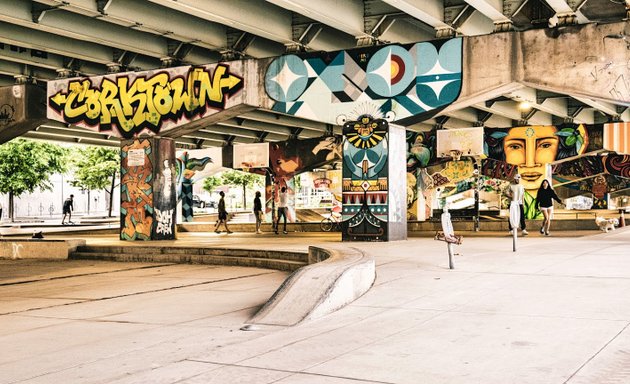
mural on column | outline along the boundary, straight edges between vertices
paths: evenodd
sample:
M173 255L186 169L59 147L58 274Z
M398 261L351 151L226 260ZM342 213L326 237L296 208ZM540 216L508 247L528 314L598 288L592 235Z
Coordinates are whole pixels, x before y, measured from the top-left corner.
M343 129L344 138L343 145L342 193L342 239L347 240L387 240L388 204L388 122L384 119L364 114L358 117L356 121L350 121L344 124Z
M589 147L589 136L585 126L572 124L563 126L527 126L502 129L487 128L485 132L485 151L489 158L505 162L516 166L526 192L524 204L526 218L533 219L541 217L541 213L535 208L535 199L539 188L543 180L550 177L547 173L548 164L564 158L580 155L586 152Z
M153 165L150 158L151 150L151 144L148 139L134 140L131 144L123 146L121 153L121 231L120 239L125 240L150 240L154 218L152 181Z
M218 172L222 169L222 148L217 147L197 150L178 151L176 160L177 162L177 181L178 201L182 200L182 214L184 223L193 221L193 205L192 201L193 195L193 184L202 179Z
M153 200L155 216L155 220L152 237L153 240L170 240L175 238L176 210L177 201L176 194L176 165L174 160L175 156L175 141L172 139L163 138L159 139L153 139L153 145L157 145L157 150L154 154L154 167L156 168L153 192Z
M393 45L373 47L326 53L307 53L296 55L287 55L275 58L270 62L264 78L267 95L272 99L264 107L283 113L333 124L343 124L353 114L361 105L368 104L388 121L408 125L427 118L456 99L460 93L462 80L462 38L404 45Z

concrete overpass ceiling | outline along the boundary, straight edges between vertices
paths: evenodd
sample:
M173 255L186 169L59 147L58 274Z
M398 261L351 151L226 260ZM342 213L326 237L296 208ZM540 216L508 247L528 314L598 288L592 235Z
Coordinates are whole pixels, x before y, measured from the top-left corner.
M407 43L459 36L470 36L583 23L627 20L630 7L630 0L269 0L262 1L234 0L12 0L2 2L0 9L0 85L29 82L45 86L46 81L62 77L93 76L116 72L146 70L179 65L205 64L226 60L272 57L288 52L331 51L384 43ZM449 107L434 119L411 126L410 130L427 130L433 127L456 128L467 126L509 126L524 119L531 124L547 124L570 121L589 124L613 120L630 121L629 105L617 104L520 85L482 95L478 98ZM341 128L266 111L256 110L216 124L198 127L199 131L177 139L178 146L201 147L243 142L275 141L341 133ZM29 133L29 137L117 146L117 139L76 127L47 125ZM531 108L526 114L518 108L522 101L530 102ZM616 39L630 40L621 30Z

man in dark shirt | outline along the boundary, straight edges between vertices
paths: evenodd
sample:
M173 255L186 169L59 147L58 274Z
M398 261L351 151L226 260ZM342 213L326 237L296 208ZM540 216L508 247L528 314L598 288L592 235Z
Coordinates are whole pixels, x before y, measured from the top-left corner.
M74 195L71 194L70 197L65 200L63 204L63 210L62 225L71 224L73 224L71 220L71 215L73 208L73 199ZM68 221L66 224L66 216L68 216Z

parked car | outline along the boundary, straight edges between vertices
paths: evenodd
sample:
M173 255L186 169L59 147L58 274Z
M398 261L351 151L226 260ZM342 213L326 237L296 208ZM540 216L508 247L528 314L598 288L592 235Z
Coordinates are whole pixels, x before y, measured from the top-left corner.
M193 195L193 207L198 208L216 208L216 203L213 201L207 201L202 199L197 195Z

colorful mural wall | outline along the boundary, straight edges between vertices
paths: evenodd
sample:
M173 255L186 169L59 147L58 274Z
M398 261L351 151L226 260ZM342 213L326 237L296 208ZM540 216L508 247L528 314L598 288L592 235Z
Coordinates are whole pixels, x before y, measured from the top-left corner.
M137 139L123 142L121 153L121 217L120 236L121 240L148 240L175 239L175 228L175 164L170 159L174 158L174 141L165 139Z
M517 171L521 176L521 183L526 190L524 204L526 218L533 219L541 217L541 213L535 208L535 198L543 180L552 177L548 173L548 165L555 161L570 157L581 155L594 145L590 143L587 127L583 125L568 124L561 126L528 126L500 129L486 128L485 141L485 151L489 158L515 166ZM500 166L493 172L500 172L510 176L514 176L514 169L506 166ZM481 169L484 174L489 175L489 162Z
M374 110L387 121L407 125L428 117L457 99L461 89L462 75L462 38L404 45L381 46L326 53L310 53L283 56L273 59L267 68L264 79L266 93L272 100L264 107L283 113L305 118L339 125Z
M266 179L266 199L267 213L271 212L272 205L277 206L278 192L283 186L287 187L289 202L288 216L290 221L295 221L295 206L294 202L295 186L294 176L300 173L305 172L342 159L341 139L333 136L301 140L296 139L273 143L269 143L269 156L270 172Z
M243 103L244 99L241 90L244 84L243 76L247 61L236 61L228 64L223 63L201 66L186 66L142 72L132 72L87 78L65 79L47 82L48 102L47 118L73 124L100 132L106 132L115 137L132 138L141 133L152 134L164 133L178 126L212 115L230 107Z

